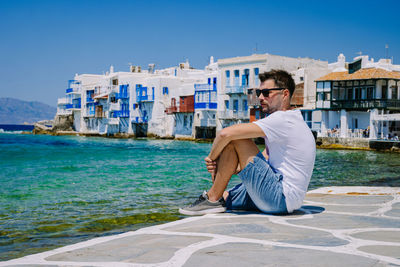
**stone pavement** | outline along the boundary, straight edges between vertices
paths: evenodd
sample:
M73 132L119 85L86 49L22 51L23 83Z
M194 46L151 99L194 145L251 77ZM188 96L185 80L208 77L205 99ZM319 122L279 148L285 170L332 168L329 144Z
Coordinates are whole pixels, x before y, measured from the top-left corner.
M307 195L304 206L293 214L286 216L273 216L256 213L237 212L186 218L178 221L146 228L113 236L103 237L41 253L5 262L0 262L0 266L242 266L400 266L400 188L376 187L328 187L310 191Z

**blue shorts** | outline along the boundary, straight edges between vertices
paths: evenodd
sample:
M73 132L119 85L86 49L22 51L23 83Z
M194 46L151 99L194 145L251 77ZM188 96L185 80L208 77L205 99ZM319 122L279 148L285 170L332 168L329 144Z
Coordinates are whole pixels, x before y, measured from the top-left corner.
M260 151L255 158L254 156L254 162L249 162L243 170L238 174L242 182L230 190L226 201L227 210L255 210L270 214L287 214L287 210L285 197L283 193L282 179L282 175L275 173Z

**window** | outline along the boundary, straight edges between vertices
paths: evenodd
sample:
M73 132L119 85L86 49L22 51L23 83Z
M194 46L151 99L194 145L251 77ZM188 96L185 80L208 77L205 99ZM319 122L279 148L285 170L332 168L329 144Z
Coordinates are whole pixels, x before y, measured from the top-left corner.
M357 87L355 89L355 99L361 99L361 88Z
M317 82L317 89L323 89L323 82Z
M190 115L189 120L189 125L191 128L192 125L193 119L192 115Z
M211 78L208 78L208 83L210 86L211 82Z
M347 91L347 100L352 100L353 98L353 88L348 88Z
M234 85L237 86L239 85L239 70L235 70L234 73L235 77L234 78Z
M300 76L300 81L304 81L304 77L302 76Z
M184 115L184 122L183 123L186 128L187 125L187 115Z
M366 90L367 90L366 87L362 87L361 90L361 99L366 99L367 95Z
M255 78L254 77L255 83L255 85L258 86L259 85L259 81L260 81L258 76L259 74L259 68L254 68L254 72Z
M396 86L392 86L391 89L392 89L391 91L392 95L391 93L391 99L397 99L398 89L398 87Z
M382 98L380 99L387 99L387 85L383 85L382 88Z
M345 100L346 93L346 89L344 88L340 88L339 91L339 99L341 100Z
M217 82L217 78L215 76L213 79L213 84L216 84Z
M330 89L331 87L331 82L324 82L324 88L326 89Z
M242 76L242 85L247 86L248 86L249 82L249 69L245 69L244 72L244 74Z
M373 99L374 98L373 93L373 87L367 87L367 99Z
M225 109L228 110L229 108L229 100L225 100Z
M238 111L239 106L238 108L238 106L239 104L237 99L233 101L233 110L236 114Z
M336 88L335 87L332 91L332 100L337 100L339 97L339 90Z
M247 101L248 100L243 100L243 106L242 107L243 111L247 111L248 110Z
M230 71L228 70L226 70L225 74L226 72L226 83L229 87L230 83Z
M163 87L163 94L166 95L168 94L168 87Z
M112 81L112 85L118 85L118 79L113 79Z

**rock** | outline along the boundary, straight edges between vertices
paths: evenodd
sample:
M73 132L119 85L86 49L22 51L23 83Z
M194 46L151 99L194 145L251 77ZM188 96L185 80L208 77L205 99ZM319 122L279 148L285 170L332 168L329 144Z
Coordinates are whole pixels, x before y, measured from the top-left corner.
M56 115L56 118L55 116L54 121L52 129L53 132L64 131L74 131L73 125L73 121L74 121L73 115Z

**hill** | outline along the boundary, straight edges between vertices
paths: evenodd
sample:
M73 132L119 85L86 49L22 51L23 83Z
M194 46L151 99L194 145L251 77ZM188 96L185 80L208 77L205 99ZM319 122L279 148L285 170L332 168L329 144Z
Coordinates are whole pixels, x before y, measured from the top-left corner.
M54 119L57 110L56 108L40 102L34 101L32 102L24 101L12 98L0 98L0 124L22 124L27 123L32 124L38 121L43 120L50 120Z

